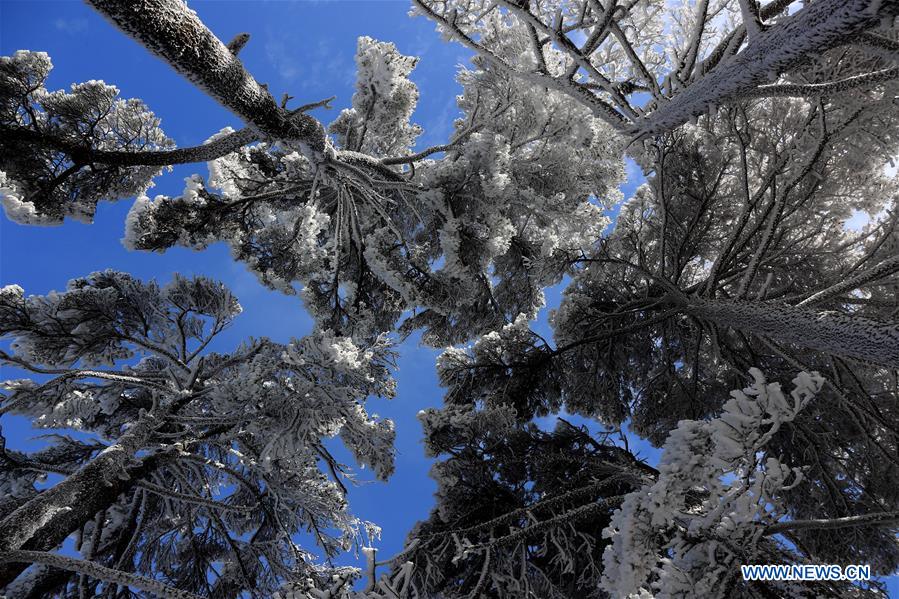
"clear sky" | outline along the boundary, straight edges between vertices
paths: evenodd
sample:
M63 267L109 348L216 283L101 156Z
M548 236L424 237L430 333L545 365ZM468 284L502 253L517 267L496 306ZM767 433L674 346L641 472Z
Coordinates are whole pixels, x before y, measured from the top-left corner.
M226 42L239 32L251 33L251 39L240 55L249 71L278 98L288 91L299 105L336 95L333 111L316 110L316 116L327 123L350 103L355 74L354 57L357 36L366 35L396 44L400 52L421 57L412 77L422 92L414 120L425 129L418 146L425 147L447 141L457 111L454 97L461 91L454 78L459 65L467 64L470 54L459 45L442 42L429 20L408 17L409 1L288 1L190 1L191 6L217 36ZM220 243L201 252L178 248L159 254L126 251L120 242L130 201L100 204L94 225L69 222L59 227L23 227L0 217L0 286L17 282L28 295L63 289L69 279L110 267L143 278L167 282L174 272L209 276L225 282L238 297L244 310L214 349L231 350L244 338L265 336L283 342L310 332L311 322L298 298L267 290ZM8 55L19 49L46 51L55 65L47 85L53 90L96 78L119 87L122 97L141 97L162 120L162 129L182 147L199 144L225 126L240 128L241 122L79 1L0 1L0 54ZM371 400L368 410L395 421L397 430L397 469L389 483L372 482L350 488L350 509L359 517L383 526L379 558L398 552L412 523L429 515L435 485L427 474L432 462L423 455L417 411L441 404L442 390L437 386L434 364L438 351L419 346L415 336L400 347L397 396L393 401ZM160 176L150 194L181 194L184 178L195 172L206 175L205 165L187 165ZM0 422L11 446L37 448L41 441L28 441L35 434L24 420L4 416ZM658 460L658 451L633 438L630 447L652 464ZM630 179L623 189L627 197L642 178L629 167ZM548 291L548 309L557 306L562 285ZM536 327L541 334L549 335L545 309ZM0 380L17 375L10 369L3 369ZM360 480L371 478L361 471Z

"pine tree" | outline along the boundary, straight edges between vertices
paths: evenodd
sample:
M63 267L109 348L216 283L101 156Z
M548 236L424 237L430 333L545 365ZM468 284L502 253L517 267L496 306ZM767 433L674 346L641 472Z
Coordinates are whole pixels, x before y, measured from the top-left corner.
M367 416L363 404L368 395L392 396L391 349L385 341L365 349L325 330L283 346L264 339L250 340L227 354L210 350L217 336L242 311L237 301L223 285L207 279L178 277L163 288L111 270L71 281L66 291L27 298L19 286L4 287L0 296L0 333L13 350L0 354L3 363L28 371L31 377L4 382L3 412L28 417L35 427L69 430L71 434L54 434L48 446L32 454L5 449L0 474L3 499L0 509L0 585L10 583L28 563L38 564L6 588L8 596L22 597L72 593L108 597L128 595L128 585L154 593L160 586L207 597L269 596L286 581L328 580L332 573L297 543L297 532L308 529L322 554L330 557L376 533L375 526L352 517L347 510L342 470L322 442L338 434L360 463L385 480L393 470L393 426ZM73 532L77 534L80 561L51 552ZM45 491L34 486L52 472L64 478Z
M100 13L246 123L193 148L175 148L149 107L102 82L75 83L69 91L47 91L50 57L26 50L0 59L0 196L8 219L37 226L92 218L98 202L136 197L126 224L126 244L133 250L199 249L222 240L269 288L301 294L318 327L311 337L285 345L254 339L229 355L211 352L212 337L237 313L237 302L216 282L178 278L164 289L118 273L96 273L42 299L3 288L0 333L17 340L3 361L32 371L31 378L8 383L2 410L88 434L61 438L34 456L2 448L0 516L0 584L23 596L147 593L222 597L251 593L301 599L447 596L557 597L650 594L867 596L879 588L748 584L736 578L737 565L765 561L868 563L881 575L896 570L899 445L896 380L899 367L899 187L882 166L899 152L897 0L703 0L675 2L656 0L413 0L414 10L477 55L458 75L460 117L447 143L415 151L421 128L411 121L420 92L409 77L417 62L390 43L360 37L353 104L327 125L309 113L330 99L288 108L289 94L279 104L237 58L248 33L225 46L181 0L89 0ZM387 333L420 331L431 346L449 346L438 362L446 406L420 415L439 487L437 509L412 532L403 554L383 561L369 545L365 590L352 590L358 571L320 566L295 542L294 533L307 527L326 556L377 531L347 514L337 464L320 442L339 431L359 462L389 475L392 429L364 414L366 395L391 395ZM209 174L190 176L180 197L145 196L164 166L207 161ZM666 448L658 472L641 464L611 436L625 427ZM528 328L545 302L543 288L569 280L548 341ZM563 411L599 422L602 434L565 424L544 432L535 420ZM625 154L637 162L648 182L621 203ZM71 532L80 534L81 561L52 552ZM771 381L798 377L792 403ZM48 471L65 478L44 491L34 485ZM845 225L856 213L870 218L859 231ZM605 210L621 204L613 231Z

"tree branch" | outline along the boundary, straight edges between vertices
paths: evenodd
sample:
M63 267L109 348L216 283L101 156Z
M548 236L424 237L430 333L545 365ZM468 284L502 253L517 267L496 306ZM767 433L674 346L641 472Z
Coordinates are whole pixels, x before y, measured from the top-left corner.
M875 266L865 270L852 277L843 280L836 284L817 292L796 304L797 307L808 306L820 303L843 293L857 289L868 283L874 282L891 275L899 271L899 254L881 262Z
M142 576L106 567L94 562L67 557L49 552L16 550L0 552L0 563L16 562L21 563L38 563L65 570L78 572L99 580L133 587L153 594L164 599L201 599L200 596L165 585L155 580Z
M847 91L867 85L899 78L899 67L894 67L854 76L830 82L810 84L780 84L764 85L748 91L742 95L752 97L810 97L828 95Z
M744 26L748 34L750 41L754 39L762 30L762 25L759 14L759 10L755 0L739 0L739 4Z
M759 335L829 354L862 360L890 368L899 368L899 323L828 311L823 311L773 302L690 299L686 310L701 320Z
M279 107L272 96L244 68L241 62L203 23L194 11L189 9L182 0L87 0L87 2L124 32L165 61L186 78L204 90L213 98L265 136L297 142L314 155L324 154L328 146L325 130L320 122L305 113L291 113Z
M561 514L522 528L503 536L481 544L473 546L468 550L488 549L494 547L506 546L526 539L537 533L544 532L556 526L567 523L580 521L586 518L593 517L595 513L606 510L619 504L625 499L626 495L618 495L601 499L575 508Z
M39 132L29 128L0 125L0 134L6 142L19 142L43 147L68 154L76 165L85 165L95 163L124 167L133 166L163 166L202 162L206 162L229 154L258 139L258 133L250 128L245 128L199 146L163 151L103 151L84 146L50 134Z
M386 165L410 164L416 162L436 153L448 151L461 142L480 129L480 126L471 126L459 133L453 140L446 144L433 146L411 155L407 156L385 157L380 160L381 164Z
M881 18L899 14L899 2L872 0L817 0L783 21L759 33L746 48L729 61L718 66L674 96L667 102L636 123L629 133L635 137L658 134L671 130L708 111L710 105L719 105L738 97L754 89L777 74L790 69L806 57L844 43L847 38L879 24Z
M623 130L626 125L625 119L614 107L591 92L584 86L566 78L555 78L539 72L524 72L515 69L500 57L467 35L455 24L435 12L421 0L413 0L413 4L431 19L450 31L461 43L479 54L502 71L530 83L555 90L573 98L590 109L594 115L619 130Z
M859 526L881 526L888 527L899 523L899 511L891 512L877 512L863 515L829 519L794 520L778 522L767 526L764 531L765 535L779 534L788 531L793 531L814 529L815 530L834 529Z
M65 369L47 369L38 367L18 358L11 356L0 350L0 362L6 362L17 365L32 372L43 374L58 374L59 376L41 385L42 388L69 379L93 378L141 386L159 391L163 393L172 393L171 389L163 385L137 377L116 372L75 369L71 370Z
M891 60L899 60L899 42L874 33L864 32L857 39L864 45L878 53L881 57Z
M200 496L173 491L147 481L139 481L134 485L163 497L192 504L220 510L247 512L255 510L257 506L251 506L231 505L218 501L205 498Z

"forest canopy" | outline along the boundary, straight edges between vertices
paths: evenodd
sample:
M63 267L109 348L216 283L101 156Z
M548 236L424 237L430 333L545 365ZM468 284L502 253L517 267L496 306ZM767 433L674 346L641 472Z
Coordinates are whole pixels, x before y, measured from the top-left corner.
M48 89L52 68L69 58L27 48L0 57L0 196L8 228L93 223L103 202L127 202L122 243L131 252L209 251L220 243L263 287L300 298L313 323L311 333L281 343L255 334L226 349L220 339L243 311L235 292L211 277L180 274L158 282L108 266L69 280L64 290L34 295L12 280L0 289L0 363L15 376L1 384L0 413L51 431L38 451L14 447L0 431L0 593L12 597L173 597L323 599L718 597L887 597L884 578L899 570L899 182L899 1L876 0L412 0L410 13L473 57L453 74L460 89L450 135L429 146L415 110L428 89L413 80L420 59L360 30L355 53L354 92L346 109L327 113L335 98L300 97L258 81L241 57L257 32L240 33L228 43L181 0L86 0L99 15L242 122L242 127L196 132L206 143L180 148L147 101L124 97L113 81L75 81L66 89ZM400 554L378 554L379 525L354 516L348 488L363 468L389 486L397 455L395 423L370 411L371 402L396 396L398 345L415 336L441 352L434 367L444 394L439 407L398 406L416 413L436 490L430 514L410 530ZM740 567L757 564L870 566L871 579L749 580ZM150 194L175 166L194 169L180 193ZM637 436L660 448L661 459L649 464L629 444ZM642 173L640 186L623 195L630 163ZM339 565L342 554L364 554L365 568ZM560 301L548 306L547 288L563 287ZM549 307L550 336L536 320ZM341 463L333 438L355 465Z

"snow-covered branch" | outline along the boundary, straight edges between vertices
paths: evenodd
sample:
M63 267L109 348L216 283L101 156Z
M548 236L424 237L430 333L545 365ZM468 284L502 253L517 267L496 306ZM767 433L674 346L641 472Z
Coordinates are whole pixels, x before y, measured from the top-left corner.
M604 552L603 590L617 597L651 593L657 597L675 597L685 593L698 593L705 597L722 597L741 582L737 577L738 565L756 563L772 549L759 540L768 525L780 518L783 509L781 493L801 483L803 474L766 453L766 446L781 428L794 420L822 388L823 378L816 373L800 373L789 396L783 393L778 383L768 383L758 370L752 369L753 384L741 391L733 391L720 416L710 421L682 421L665 442L658 481L628 495L603 534L613 542Z
M877 0L818 0L808 4L794 14L760 32L733 58L720 64L648 115L634 123L631 134L636 136L655 135L675 128L700 115L707 113L710 107L736 100L746 93L752 93L759 86L794 67L803 59L844 43L855 35L879 24L881 19L899 14L899 5L893 2L881 2Z
M899 255L886 259L874 266L857 273L813 294L796 304L797 307L809 306L821 303L845 293L858 289L869 283L873 283L899 272Z
M53 553L37 551L4 551L0 552L0 562L6 563L13 562L38 563L54 567L81 573L96 579L124 586L128 586L151 593L162 599L199 599L199 595L168 586L153 579L106 567L91 561L77 559Z
M899 368L899 323L892 321L882 321L865 317L817 310L771 302L711 300L698 300L690 303L689 311L703 319L750 333L764 335L811 349L851 358L868 361L892 368Z
M818 530L827 529L835 529L860 526L874 526L895 527L899 522L899 512L892 511L829 519L805 520L786 520L768 525L765 529L765 535L771 535L810 529Z
M850 76L840 80L823 83L805 84L775 84L763 85L752 90L748 90L745 95L749 97L768 97L772 96L791 97L809 97L824 96L839 93L874 84L899 78L899 67L892 67L866 74Z

